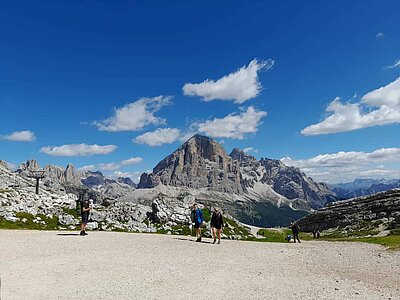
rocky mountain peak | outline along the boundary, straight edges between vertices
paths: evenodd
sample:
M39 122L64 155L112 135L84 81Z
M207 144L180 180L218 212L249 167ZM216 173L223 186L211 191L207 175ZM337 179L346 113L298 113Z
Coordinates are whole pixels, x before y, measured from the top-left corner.
M0 169L10 170L10 168L7 162L2 160L0 160Z
M251 164L256 164L258 163L256 158L253 156L246 153L242 150L238 148L233 148L229 156L233 158L231 159L238 161L241 167L250 165Z
M222 146L212 139L208 137L196 134L183 144L174 152L158 163L153 170L153 174L146 174L141 176L139 188L145 188L154 187L161 183L165 185L178 186L182 186L194 188L206 188L217 191L235 193L242 193L243 189L240 180L240 172L238 163L233 161L231 157L226 152Z
M20 164L20 165L17 170L18 173L28 173L31 171L38 170L40 167L39 163L34 159L30 159L32 160L28 160L24 163Z

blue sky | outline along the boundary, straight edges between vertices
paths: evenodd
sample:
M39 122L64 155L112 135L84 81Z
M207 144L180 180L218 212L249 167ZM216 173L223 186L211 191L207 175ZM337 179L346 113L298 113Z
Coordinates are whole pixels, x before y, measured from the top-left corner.
M15 165L31 158L39 159L40 164L65 165L70 162L79 167L101 169L108 175L129 174L133 177L154 167L156 163L176 149L188 135L199 132L222 142L228 153L234 147L246 148L253 156L283 159L285 163L297 166L316 179L331 182L346 181L359 177L400 178L400 29L398 25L400 6L399 1L262 1L190 2L112 1L60 1L54 2L16 1L3 4L0 10L0 97L0 158Z

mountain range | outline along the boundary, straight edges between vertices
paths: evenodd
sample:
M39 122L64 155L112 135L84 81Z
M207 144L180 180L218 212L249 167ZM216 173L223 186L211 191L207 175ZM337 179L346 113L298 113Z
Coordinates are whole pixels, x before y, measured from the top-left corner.
M400 179L355 179L354 181L346 183L341 183L330 185L331 189L337 194L338 199L348 199L362 196L366 196L375 194L379 192L382 192L398 188L400 188Z
M74 166L69 163L65 168L49 165L44 166L45 174L43 185L54 190L73 190L80 189L79 195L95 191L97 196L101 198L109 197L120 201L125 201L149 205L156 199L162 197L168 197L172 199L182 199L189 195L196 201L209 206L218 206L233 216L246 223L263 226L287 225L289 221L300 218L315 209L323 207L328 203L337 200L336 194L324 183L318 183L297 168L284 165L280 160L264 158L258 159L235 147L229 155L222 146L211 138L196 134L184 143L175 151L160 161L153 169L151 173L143 173L137 186L128 178L108 179L100 172L76 170ZM29 176L30 171L40 169L36 160L30 160L19 166L16 172L24 176Z

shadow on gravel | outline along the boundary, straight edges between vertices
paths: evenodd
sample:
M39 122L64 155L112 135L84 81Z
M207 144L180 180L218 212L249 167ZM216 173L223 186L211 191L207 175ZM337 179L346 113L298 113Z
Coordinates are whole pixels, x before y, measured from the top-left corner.
M192 239L179 238L175 238L173 239L179 240L192 242L196 242L196 241ZM198 243L212 244L212 242L208 241L204 241L204 240Z
M61 236L80 236L80 234L78 233L59 233L56 235Z

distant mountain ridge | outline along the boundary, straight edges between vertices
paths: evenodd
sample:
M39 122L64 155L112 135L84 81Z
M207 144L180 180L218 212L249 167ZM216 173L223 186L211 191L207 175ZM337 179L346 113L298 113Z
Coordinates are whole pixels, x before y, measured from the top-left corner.
M130 194L136 187L135 183L129 178L120 177L116 179L107 178L99 171L77 170L72 164L68 164L65 169L61 167L52 165L45 165L43 169L45 177L40 181L49 189L56 191L68 190L71 191L81 190L81 192L91 196L96 195L96 198L102 198L106 197L117 198ZM39 163L35 160L29 160L20 165L16 171L16 172L25 177L29 177L32 171L40 169ZM90 191L91 188L94 192Z
M400 188L400 179L355 179L354 181L346 183L342 183L330 185L332 189L337 195L339 199L348 199L363 196L373 195L373 194L390 190Z
M309 204L311 208L316 208L323 207L326 203L331 202L336 200L336 196L325 183L318 183L297 168L285 165L279 160L265 158L261 158L259 161L254 157L245 153L238 148L234 148L231 153L230 156L239 162L244 184L247 189L255 188L257 183L270 185L274 191L288 199L300 199L305 201Z

